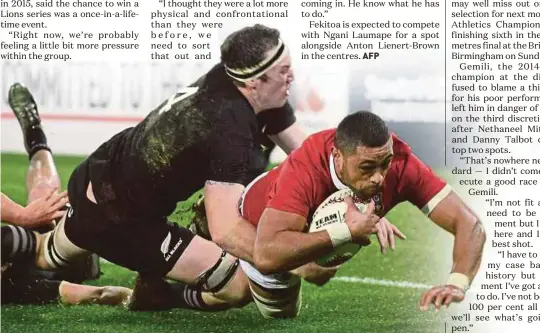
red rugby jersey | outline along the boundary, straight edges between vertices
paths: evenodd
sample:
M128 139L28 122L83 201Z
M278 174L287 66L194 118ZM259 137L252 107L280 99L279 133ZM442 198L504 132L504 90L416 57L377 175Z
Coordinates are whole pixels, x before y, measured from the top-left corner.
M280 165L257 179L247 187L242 207L242 215L254 225L258 224L260 217L266 207L301 215L309 219L318 206L333 192L347 188L337 177L331 156L336 130L332 129L313 134ZM382 193L373 196L379 216L383 216L395 206L401 202L408 201L429 214L433 209L450 191L449 186L427 166L413 154L411 148L396 135L392 135L394 156L384 181Z

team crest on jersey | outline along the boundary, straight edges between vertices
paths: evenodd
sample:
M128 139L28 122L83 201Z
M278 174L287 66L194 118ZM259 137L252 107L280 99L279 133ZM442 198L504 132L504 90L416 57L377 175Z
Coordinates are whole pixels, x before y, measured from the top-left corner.
M374 213L379 216L382 217L384 213L384 206L382 200L382 193L378 193L367 200L363 200L359 198L355 195L353 199L354 203L362 203L368 205L372 199L375 205L375 209Z
M382 193L378 193L372 197L373 202L374 200L375 206L375 214L379 216L383 216L384 212L384 206L382 200Z

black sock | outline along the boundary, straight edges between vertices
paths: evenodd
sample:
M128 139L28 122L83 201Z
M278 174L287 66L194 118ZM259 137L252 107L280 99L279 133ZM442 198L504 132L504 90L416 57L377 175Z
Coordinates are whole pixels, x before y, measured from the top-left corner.
M20 260L31 262L36 255L36 248L37 244L36 237L34 233L21 227L9 225L1 227L1 238L2 242L1 247L2 251L1 254L1 259L2 265L7 262L14 262Z
M26 131L26 145L28 155L30 160L39 150L46 150L51 151L47 144L47 139L45 134L41 126L42 125L35 125L30 127Z

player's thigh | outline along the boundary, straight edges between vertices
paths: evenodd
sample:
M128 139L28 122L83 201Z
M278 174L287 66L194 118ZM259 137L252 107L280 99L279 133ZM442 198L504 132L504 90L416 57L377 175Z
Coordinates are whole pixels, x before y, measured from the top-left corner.
M298 316L301 306L301 279L287 272L278 274L265 275L261 273L252 265L242 260L241 265L246 274L249 279L249 284L253 299L263 317L268 318L292 318Z
M189 230L173 223L169 223L165 217L148 217L144 218L126 216L120 220L110 221L105 215L93 221L83 218L79 220L68 220L66 226L67 234L76 245L101 257L115 264L140 273L144 275L164 277L172 270L178 259L190 245L194 236ZM189 282L189 270L177 279L183 282ZM76 207L74 215L78 215Z

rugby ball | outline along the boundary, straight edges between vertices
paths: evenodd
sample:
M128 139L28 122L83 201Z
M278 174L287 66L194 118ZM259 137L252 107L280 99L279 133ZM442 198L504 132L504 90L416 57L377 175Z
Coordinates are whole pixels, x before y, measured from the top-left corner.
M367 209L367 204L357 200L351 190L346 189L338 191L332 194L321 203L314 213L309 228L309 232L318 232L326 229L331 225L337 223L345 223L345 216L347 209L347 205L344 200L346 196L351 196L355 202L360 211L363 212ZM335 248L328 254L316 260L317 264L324 267L334 267L342 264L350 259L359 251L362 246L356 243L350 242L341 245Z

